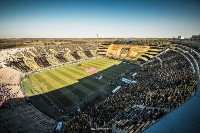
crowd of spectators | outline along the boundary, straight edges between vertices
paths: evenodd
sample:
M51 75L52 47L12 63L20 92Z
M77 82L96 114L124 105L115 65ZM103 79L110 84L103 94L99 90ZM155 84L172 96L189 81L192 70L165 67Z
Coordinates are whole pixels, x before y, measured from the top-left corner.
M189 99L195 90L195 78L191 67L187 59L179 53L172 50L170 50L158 57L163 61L161 61L155 58L153 62L148 63L143 66L140 71L133 79L137 81L134 85L133 83L125 85L122 90L108 97L102 102L98 104L93 107L89 108L82 113L78 112L77 115L66 123L66 132L92 132L92 130L103 130L108 132L113 131L138 132L144 129L159 119L167 113L172 110L176 108ZM189 90L190 89L193 84L193 88Z
M3 84L0 84L0 105L4 102L11 97L11 95L9 91L11 88L8 88L7 85Z
M1 82L0 87L0 106L6 101L12 98L14 98L18 97L20 92L21 92L19 88L16 88L20 85L18 84L2 84ZM11 89L15 88L17 90L14 91ZM14 86L16 87L13 87Z
M28 67L25 63L23 59L15 59L17 60L9 61L9 65L10 67L14 67L17 68L23 72L29 72L31 70L30 67Z
M31 104L30 103L29 99L25 96L25 94L22 89L20 84L22 73L16 70L9 67L2 67L4 68L0 68L0 124L0 132L3 133L24 132L22 133L33 132L51 132L53 129L54 124L54 120L46 116L38 110Z
M46 56L36 56L38 57L34 57L35 62L41 67L46 67L50 66L50 63L47 61Z
M76 60L90 58L96 56L92 53L96 53L93 51L96 51L97 47L93 45L58 45L60 46L54 45L47 45L49 46L33 47L29 48L25 48L22 50L20 50L14 54L13 53L12 60L7 61L9 65L18 69L23 72L28 72L32 70L36 70L40 68L61 64L69 61L73 58L76 59ZM70 59L68 59L69 53L72 57L72 58L70 56ZM64 54L68 53L67 54L67 55Z
M33 132L39 132L44 133L51 132L53 128L54 122L54 120L46 116L38 110L31 104L29 102L27 98L12 98L14 99L10 99L5 102L4 103L0 110L0 123L1 121L0 127L0 131L3 133L24 132L22 133Z
M58 53L60 54L56 54L55 57L57 58L59 62L63 63L68 61L63 55L62 53Z
M20 84L20 75L21 73L11 68L5 67L4 68L0 68L0 106L5 102L10 99L19 97L23 97L24 95L25 94L21 91Z

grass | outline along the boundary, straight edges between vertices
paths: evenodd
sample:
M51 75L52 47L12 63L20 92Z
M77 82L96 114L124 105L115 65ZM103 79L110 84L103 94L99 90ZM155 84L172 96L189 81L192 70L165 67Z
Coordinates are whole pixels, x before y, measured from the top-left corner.
M23 80L23 84L25 91L29 97L30 96L35 95L51 91L67 86L71 85L72 84L77 83L79 79L92 75L92 73L85 72L85 68L94 67L101 71L109 67L120 63L120 62L112 60L109 60L101 58L99 58L90 60L80 63L81 65L82 66L78 66L77 64L66 66L38 73L33 73L29 74L27 79Z
M114 60L110 60L102 58L95 58L97 59L93 59L85 61L80 63L82 65L75 64L58 68L37 73L32 73L30 74L22 81L24 89L28 96L32 96L44 93L46 93L49 98L53 101L59 106L63 106L69 108L74 105L78 103L101 88L102 88L109 83L111 79L113 79L118 76L125 72L126 70L131 68L134 66L131 64L125 63L121 63L118 61ZM85 68L90 68L95 67L100 71L96 73L90 73L85 71ZM103 77L100 81L95 78L100 76L98 75L103 75Z

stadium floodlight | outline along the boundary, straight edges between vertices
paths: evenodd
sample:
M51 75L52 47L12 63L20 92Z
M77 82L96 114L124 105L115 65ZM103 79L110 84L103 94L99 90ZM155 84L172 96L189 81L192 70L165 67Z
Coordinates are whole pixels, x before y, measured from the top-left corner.
M98 36L99 36L97 33L97 44L99 44Z

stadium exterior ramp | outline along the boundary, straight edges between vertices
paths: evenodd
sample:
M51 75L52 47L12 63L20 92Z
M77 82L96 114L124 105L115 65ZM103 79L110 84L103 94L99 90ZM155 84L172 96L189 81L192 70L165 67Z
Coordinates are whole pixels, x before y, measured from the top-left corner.
M143 133L200 133L200 93L200 85L199 83L197 92L193 95L191 99L190 99L185 103L183 104L178 108L167 115L165 116L157 122L144 131Z

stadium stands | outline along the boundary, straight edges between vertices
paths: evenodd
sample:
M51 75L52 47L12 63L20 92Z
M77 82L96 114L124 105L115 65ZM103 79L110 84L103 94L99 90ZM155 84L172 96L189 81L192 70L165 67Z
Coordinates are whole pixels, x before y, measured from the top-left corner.
M88 107L82 111L71 112L70 116L67 121L63 123L63 132L81 132L86 133L98 131L113 132L139 132L143 131L150 126L158 121L169 113L177 108L191 98L195 94L199 78L199 70L200 58L199 54L195 51L189 48L176 45L169 47L161 44L166 43L161 41L160 43L155 41L155 44L139 46L133 45L125 45L115 44L98 46L89 44L83 45L50 45L37 47L23 48L19 48L0 51L0 61L4 63L0 68L0 120L2 124L0 126L0 131L5 132L50 132L54 130L56 122L38 110L31 100L27 96L22 88L21 79L31 80L23 77L28 73L37 72L53 67L58 67L75 62L83 61L101 56L105 58L128 62L137 62L141 68L130 80L135 82L125 83L121 85L119 90L106 96L103 100L93 106ZM32 95L46 93L49 89L43 90L38 85L37 88L30 89ZM68 82L59 78L62 72L67 69L63 68L63 70L56 70L57 75L52 75L53 79L61 79L67 86ZM51 104L55 108L62 112L53 101L49 100L47 95L44 96ZM83 96L87 89L86 87L93 87L96 85L91 85L85 82L84 91ZM99 65L103 61L99 58L99 62L93 63L94 67ZM137 44L148 43L147 41L136 41ZM128 70L127 75L133 75L134 72ZM97 81L106 80L102 75ZM68 72L72 74L74 70L71 67ZM85 68L80 65L76 65L76 68ZM74 100L83 100L76 96ZM78 89L73 84L72 90ZM56 91L57 95L61 96L60 92ZM59 82L58 87L63 87ZM81 75L85 77L85 75L79 71ZM44 107L49 105L45 103ZM87 65L86 61L83 65ZM68 81L73 80L69 78ZM67 108L72 106L68 105ZM113 78L117 80L117 77ZM95 78L93 80L97 82ZM65 92L71 92L69 90ZM70 83L74 84L75 82Z
M103 102L99 104L95 105L95 107L89 109L83 113L77 115L77 116L66 123L66 132L81 132L88 131L92 128L97 129L104 128L108 128L114 131L119 132L138 132L144 129L159 119L167 113L172 110L176 108L189 99L194 92L196 87L195 78L192 72L190 65L187 60L180 54L171 50L170 50L158 57L163 61L161 62L155 59L153 62L145 64L137 75L135 76L136 84L130 84L126 86L120 91L115 94L110 96Z
M142 46L123 45L119 45L113 44L109 46L107 52L106 56L107 56L111 58L124 60L129 61L138 61L143 63L154 57L154 55L158 54L161 51L163 51L164 47L159 47Z
M32 132L51 132L53 128L54 124L54 120L50 118L49 118L43 114L32 105L25 99L21 98L16 98L18 99L11 99L5 103L4 107L1 107L0 112L0 119L1 123L0 128L1 132L5 133L14 132L19 132L23 133Z
M89 58L97 56L96 55L96 47L93 45L79 45L81 46L75 45L70 45L64 46L66 45L56 46L51 45L49 46L33 47L29 48L19 49L15 49L16 52L13 54L9 56L8 60L6 60L6 61L8 65L9 66L13 67L23 72L28 72L37 70L41 69L45 67L57 65L71 61L75 61L76 60Z
M56 46L52 45L48 45L48 46L35 47L20 49L15 49L15 53L10 56L9 57L6 61L8 65L13 67L23 72L28 72L32 71L39 70L45 67L57 65L65 63L71 61L90 58L98 56L97 55L97 47L94 45L62 45ZM117 59L131 61L138 61L145 62L152 58L161 51L163 50L163 47L159 47L153 46L152 47L146 46L139 46L123 45L119 45L113 44L108 46L106 56Z
M0 126L0 130L2 133L19 132L23 133L32 132L50 132L52 129L54 124L54 120L49 118L43 114L33 106L33 105L28 102L24 92L20 89L22 89L20 84L21 80L22 73L11 68L7 67L2 67L4 68L0 68L0 122L1 122Z

